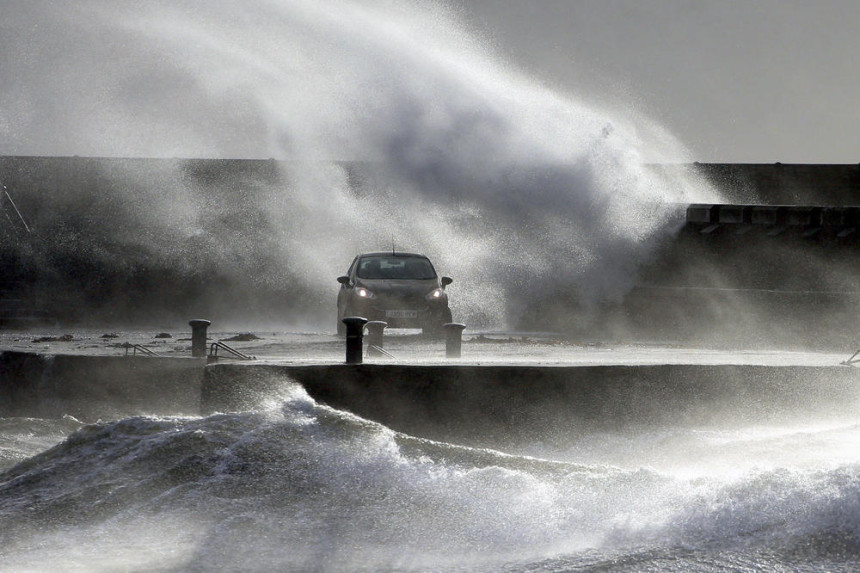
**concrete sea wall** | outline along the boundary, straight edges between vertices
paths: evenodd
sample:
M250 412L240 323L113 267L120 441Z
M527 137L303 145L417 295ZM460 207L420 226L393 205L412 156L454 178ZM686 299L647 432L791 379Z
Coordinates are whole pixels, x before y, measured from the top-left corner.
M0 354L0 417L39 417L48 418L70 415L83 421L119 418L142 414L161 415L193 415L199 413L200 391L205 359L119 356L49 355L7 351Z
M146 180L158 185L178 182L158 179L163 173L181 171L184 181L214 189L227 182L241 180L283 185L287 182L291 165L289 161L250 159L204 159L0 156L0 180L11 189L49 196L82 188L103 192L118 185L127 185L134 179ZM651 169L672 173L693 172L701 175L721 190L726 200L733 203L755 203L769 205L860 205L860 164L714 163L697 163L688 164L654 164ZM360 190L363 180L375 170L373 164L360 162L339 162L346 169L352 186Z
M41 355L6 351L0 355L0 416L59 417L67 413L85 421L141 415L190 415L255 410L299 385L315 400L415 436L470 445L503 447L525 443L556 443L597 431L678 427L711 428L760 423L789 425L804 419L856 418L860 409L860 371L852 367L724 365L604 365L370 364L222 363L205 366L201 359L175 358Z
M412 435L464 444L502 447L524 443L565 441L593 431L612 431L627 427L648 428L683 427L731 427L738 424L773 423L790 424L805 417L855 417L860 410L860 372L848 366L827 367L732 365L606 365L594 366L341 364L329 365L259 365L233 363L207 367L202 386L201 405L203 413L251 409L264 397L276 395L287 381L299 382L313 399Z

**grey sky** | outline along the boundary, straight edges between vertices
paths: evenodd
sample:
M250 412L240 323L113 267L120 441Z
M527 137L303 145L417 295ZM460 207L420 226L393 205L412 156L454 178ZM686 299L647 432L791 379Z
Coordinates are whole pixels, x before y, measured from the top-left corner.
M456 15L504 61L552 89L614 109L632 108L668 128L699 161L851 163L860 162L860 3L856 0L803 1L559 0L448 0ZM233 0L155 0L145 3L109 0L0 0L0 154L90 155L95 154L268 156L267 143L254 140L266 129L266 117L250 112L253 90L212 89L213 76L200 71L219 66L220 61L207 62L202 46L218 39L218 32L235 33L231 26L200 28L199 42L150 35L133 13L139 9L168 31L170 10L195 23L199 12L216 8L224 13L222 20L253 31L267 24L264 15L244 14ZM173 61L172 56L186 44L199 48L194 57ZM300 40L259 44L301 51ZM235 40L237 58L254 49L243 37ZM301 9L286 19L298 26ZM280 36L290 37L297 27Z
M860 162L860 2L853 0L540 0L530 1L492 0L461 0L462 11L477 29L490 36L505 57L557 88L638 107L676 135L700 161L760 162Z

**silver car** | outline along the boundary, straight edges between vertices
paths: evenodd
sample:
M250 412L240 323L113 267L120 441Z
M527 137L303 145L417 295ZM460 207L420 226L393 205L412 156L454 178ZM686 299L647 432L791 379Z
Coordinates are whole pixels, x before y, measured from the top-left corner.
M346 274L337 278L341 285L337 301L337 330L339 334L345 334L345 327L341 320L345 317L358 316L373 320L385 321L390 328L421 328L425 333L434 334L440 332L443 325L452 321L446 288L453 280L449 277L439 277L429 259L423 255L411 253L378 252L362 254L355 257Z

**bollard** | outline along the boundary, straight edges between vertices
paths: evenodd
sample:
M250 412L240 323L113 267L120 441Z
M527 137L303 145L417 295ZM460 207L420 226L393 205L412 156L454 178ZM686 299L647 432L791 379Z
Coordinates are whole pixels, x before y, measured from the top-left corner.
M446 358L461 358L462 336L462 332L467 327L463 324L457 323L448 323L444 325L446 344Z
M351 364L358 364L362 363L363 331L364 325L368 322L366 318L360 317L346 317L341 320L346 326L346 363Z
M192 329L192 357L206 357L206 352L207 330L211 323L209 320L201 319L194 319L188 322Z
M367 340L368 344L367 355L369 356L378 357L384 355L380 351L383 347L383 340L384 330L387 326L387 323L383 321L370 321L366 323L367 333Z

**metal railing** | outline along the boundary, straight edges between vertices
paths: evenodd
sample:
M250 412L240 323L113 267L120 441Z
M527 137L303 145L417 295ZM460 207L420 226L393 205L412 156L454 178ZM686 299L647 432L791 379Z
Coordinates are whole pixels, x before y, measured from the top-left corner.
M857 350L850 358L845 361L841 362L842 365L852 365L856 363L860 363L860 358L857 358L858 355L860 355L860 350Z
M220 341L210 344L210 351L207 360L210 362L217 362L219 358L218 353L219 348L229 354L228 358L232 358L242 360L256 360L256 357L245 354L231 347Z
M12 207L24 229L29 235L32 231L9 193L7 187L0 183L3 192L0 196L0 211L2 211L10 225L14 228L16 225L6 212L3 207L4 197Z
M127 342L122 345L125 349L125 355L128 356L129 354L129 350L133 351L132 355L136 355L138 351L147 356L160 357L160 355L153 351L138 344L132 344Z
M391 359L395 359L395 356L389 352L383 349L382 347L374 345L370 345L367 347L368 353L367 351L368 356L374 356L373 352L377 353L376 356L384 356Z

